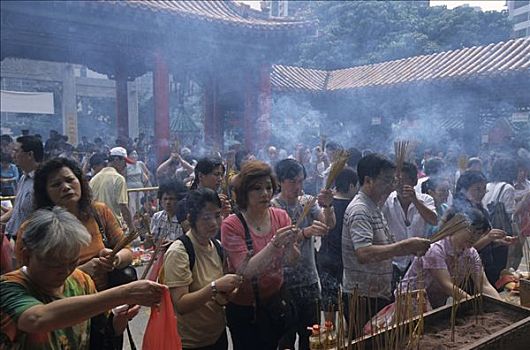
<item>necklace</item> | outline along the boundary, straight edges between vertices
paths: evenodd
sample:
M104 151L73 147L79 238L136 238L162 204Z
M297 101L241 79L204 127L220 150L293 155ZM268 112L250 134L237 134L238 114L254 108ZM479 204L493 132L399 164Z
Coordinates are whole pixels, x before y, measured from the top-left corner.
M260 232L265 228L263 227L262 227L264 222L268 216L268 210L263 217L259 221L259 223L254 222L254 219L250 220L250 218L246 212L244 215L245 219L259 232Z

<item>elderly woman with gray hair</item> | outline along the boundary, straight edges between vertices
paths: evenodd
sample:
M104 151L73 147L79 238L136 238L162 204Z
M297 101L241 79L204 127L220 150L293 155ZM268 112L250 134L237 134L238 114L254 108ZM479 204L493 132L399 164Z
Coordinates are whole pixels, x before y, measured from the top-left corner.
M135 282L97 293L93 282L89 275L77 269L81 248L89 244L92 238L82 223L73 215L64 209L55 206L52 210L44 209L38 210L29 218L23 239L25 244L22 252L23 264L21 268L0 277L0 348L33 349L85 349L94 348L90 334L96 331L90 326L96 317L106 317L104 312L122 304L149 306L160 301L164 286L145 280ZM104 322L109 338L124 331L128 319L134 317L138 312L139 306L111 313L108 321Z

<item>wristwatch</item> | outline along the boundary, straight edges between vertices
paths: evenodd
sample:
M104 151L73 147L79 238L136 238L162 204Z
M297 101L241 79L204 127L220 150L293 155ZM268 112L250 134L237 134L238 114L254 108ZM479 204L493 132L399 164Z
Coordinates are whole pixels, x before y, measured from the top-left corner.
M216 281L212 281L210 284L210 285L212 292L212 298L215 298L216 294L217 296L218 290L216 286Z

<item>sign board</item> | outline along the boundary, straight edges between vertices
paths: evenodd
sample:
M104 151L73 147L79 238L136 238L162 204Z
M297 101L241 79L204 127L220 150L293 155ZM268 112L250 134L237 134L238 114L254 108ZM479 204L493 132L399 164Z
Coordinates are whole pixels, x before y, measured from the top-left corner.
M514 122L528 122L529 120L530 112L526 111L527 112L515 112L512 114L511 121Z
M54 114L54 97L52 92L25 92L1 90L1 99L0 108L1 112L23 113L44 114Z

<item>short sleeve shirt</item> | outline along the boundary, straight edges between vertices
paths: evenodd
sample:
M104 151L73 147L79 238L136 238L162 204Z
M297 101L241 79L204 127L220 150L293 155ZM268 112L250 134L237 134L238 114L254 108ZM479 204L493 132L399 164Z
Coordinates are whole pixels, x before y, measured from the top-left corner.
M112 211L117 218L122 219L121 210L119 206L121 204L128 204L127 184L125 178L112 167L105 167L90 180L90 186L93 194L94 200L105 203Z
M415 205L411 203L408 208L406 215L395 191L388 196L383 208L383 213L388 223L390 231L398 242L413 237L426 237L429 229L427 222L422 217ZM405 271L414 256L411 255L396 257L392 260L398 266L401 271ZM436 208L432 197L426 194L416 194L418 200L424 204L431 211L436 212ZM409 225L406 225L406 220L409 220Z
M176 215L170 218L165 210L154 213L151 222L150 229L154 239L157 240L161 236L165 235L166 239L173 241L184 234L181 226Z
M0 281L0 348L7 349L47 350L64 349L89 349L90 327L90 320L83 321L73 326L54 330L49 332L27 333L18 329L17 324L19 317L30 308L37 305L47 304L58 299L58 297L46 295L37 290L22 270L20 269L1 276ZM95 290L94 284L89 276L77 269L65 280L63 296L69 297L93 294Z
M355 288L360 296L373 297L391 299L392 259L361 264L355 254L355 250L373 245L385 245L394 243L394 238L390 232L386 221L381 210L364 192L360 191L348 206L344 218L342 236L343 281L345 292L352 293Z
M284 267L284 277L287 288L294 288L313 285L318 282L318 274L315 259L315 252L314 237L310 237L303 240L300 246L300 250L301 256L295 264ZM270 203L274 206L283 209L288 213L290 218L294 224L304 210L304 206L311 202L312 196L305 195L300 197L294 206L290 206L279 197L274 198ZM318 219L321 212L320 207L315 203L311 208L309 213L299 225L300 229L311 226L314 220Z
M190 293L198 291L223 275L223 263L213 243L206 247L199 244L191 232L186 234L191 240L195 254L195 262L193 267L190 271L189 257L181 240L175 240L164 255L164 283L171 288L188 286ZM192 312L185 314L179 314L176 309L178 321L178 330L182 340L184 348L198 348L214 344L226 328L225 315L222 307L210 300Z
M244 263L248 255L248 251L245 236L245 231L241 222L237 216L233 214L222 221L221 232L221 237L222 245L227 255L228 269L230 273L237 273ZM281 263L282 257L280 250L264 271L258 277L259 294L262 299L271 296L279 290L283 282L282 264ZM279 229L290 225L291 221L288 215L284 210L270 207L269 210L271 222L271 231L262 235L255 232L249 226L249 232L252 239L253 251L254 255L260 252L268 244ZM250 281L245 280L232 301L236 304L243 305L252 305L254 301L254 296Z
M410 268L404 277L400 285L402 291L417 289L418 278L422 275L430 304L435 308L443 306L449 296L444 293L442 288L438 281L434 279L431 272L434 270L447 270L452 278L456 280L460 287L466 279L475 276L479 277L482 273L482 263L479 255L475 248L465 249L459 252L455 251L448 237L438 242L432 244L426 254L420 258L415 258Z

